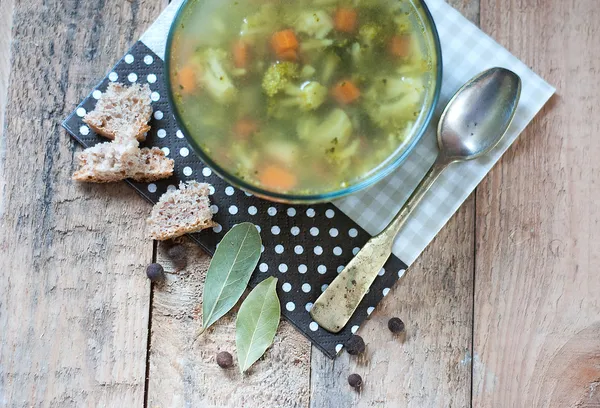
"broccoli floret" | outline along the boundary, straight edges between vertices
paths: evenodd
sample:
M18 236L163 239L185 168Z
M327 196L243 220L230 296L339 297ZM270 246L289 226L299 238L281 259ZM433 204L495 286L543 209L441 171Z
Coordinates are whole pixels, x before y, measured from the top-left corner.
M203 67L202 81L204 86L210 95L219 103L224 104L232 102L236 98L237 90L225 69L228 63L228 53L221 49L209 48L200 56L199 60Z
M297 124L297 131L300 139L317 148L329 149L338 146L338 144L345 144L351 135L353 130L351 119L343 110L338 108L333 110L326 116L324 120L320 121L312 115L300 118Z
M290 107L298 107L304 111L308 111L315 110L321 106L326 100L328 93L327 88L315 81L308 81L299 86L291 84L286 85L284 89L285 97L280 102L282 105Z
M379 46L385 43L387 37L384 32L383 27L373 22L369 22L360 26L358 36L361 45L369 47Z
M296 63L285 61L287 62L281 62L271 65L267 70L263 78L262 87L266 94L271 97L283 90L290 81L297 79L299 76L299 67Z
M300 13L294 25L297 32L307 34L307 35L317 39L324 39L332 30L334 25L332 19L327 12L320 10L311 12L307 11Z

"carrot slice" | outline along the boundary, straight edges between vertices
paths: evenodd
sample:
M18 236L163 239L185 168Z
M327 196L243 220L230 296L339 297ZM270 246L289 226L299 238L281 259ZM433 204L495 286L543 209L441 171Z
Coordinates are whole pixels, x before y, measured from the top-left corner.
M268 188L271 188L284 190L288 190L294 187L297 183L297 179L295 175L287 170L277 165L269 165L263 169L259 177L259 180L262 185Z
M278 56L281 60L286 61L296 62L298 59L298 54L296 50L291 50L291 49L278 54Z
M331 94L335 100L342 104L349 104L355 101L359 98L361 94L360 90L352 81L348 80L342 80L333 86L331 90Z
M291 50L295 51L299 48L299 43L297 37L291 29L280 31L273 34L271 41L271 45L277 56L281 56L287 52Z
M196 89L197 85L196 79L197 75L198 67L191 65L186 65L180 69L177 76L179 84L183 93L191 93Z
M234 135L241 139L246 140L252 135L257 132L259 128L259 124L255 120L247 118L244 118L237 121L233 128Z
M357 24L358 15L356 10L348 8L341 8L336 11L334 18L334 25L336 30L341 32L350 33L354 32L356 30Z
M408 35L404 35L402 36L394 36L390 41L388 47L390 54L396 57L405 58L409 56L411 51L411 37Z
M232 52L234 64L236 68L245 68L248 66L250 59L250 48L248 44L241 40L234 42L232 48Z

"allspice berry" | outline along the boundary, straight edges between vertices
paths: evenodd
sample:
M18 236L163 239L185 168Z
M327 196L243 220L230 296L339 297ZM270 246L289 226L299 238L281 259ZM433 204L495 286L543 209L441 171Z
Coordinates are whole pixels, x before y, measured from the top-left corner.
M349 338L345 344L345 347L348 353L352 355L357 355L364 352L366 348L365 345L364 341L361 337L357 335L353 335L353 336Z
M348 381L349 385L358 390L362 385L362 379L360 375L356 374L352 374L348 377Z
M186 251L183 245L178 244L171 247L167 250L167 254L177 268L182 269L187 266L187 260Z
M147 277L149 278L151 282L158 282L164 279L164 271L163 266L157 263L154 263L149 265L148 266L146 270Z
M223 351L218 353L216 359L217 363L220 367L225 369L229 368L233 366L233 359L232 355L228 352L227 351Z
M392 317L388 322L388 327L391 332L395 334L399 334L405 330L405 325L403 321L397 317Z

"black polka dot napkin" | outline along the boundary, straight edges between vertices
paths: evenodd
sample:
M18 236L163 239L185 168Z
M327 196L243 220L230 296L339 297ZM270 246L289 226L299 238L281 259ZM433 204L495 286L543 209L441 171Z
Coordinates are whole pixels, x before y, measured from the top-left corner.
M175 163L175 172L171 178L150 184L126 181L151 203L155 203L163 193L178 186L179 182L192 179L209 183L214 187L210 198L217 227L189 236L211 255L226 231L236 224L247 221L254 223L260 231L263 242L263 252L257 268L250 282L253 287L268 276L276 276L283 316L329 357L334 358L345 342L359 327L408 267L393 255L381 270L370 290L344 330L336 334L328 333L310 318L309 311L313 303L353 256L371 237L353 221L331 204L307 206L295 206L273 203L245 193L227 184L197 158L179 130L168 103L162 60L139 40L104 79L64 122L63 126L78 142L87 147L106 141L88 128L82 120L86 112L93 110L97 100L110 82L150 84L154 112L144 146L159 146Z

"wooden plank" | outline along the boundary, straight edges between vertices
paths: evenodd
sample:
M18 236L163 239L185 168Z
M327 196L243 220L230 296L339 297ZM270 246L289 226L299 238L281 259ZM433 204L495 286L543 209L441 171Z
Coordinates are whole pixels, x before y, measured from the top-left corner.
M143 271L152 254L152 244L145 237L145 220L150 206L123 184L104 186L75 184L70 179L76 145L58 124L158 14L162 6L157 0L120 2L43 0L24 0L14 3L12 57L5 133L2 144L5 153L0 156L0 267L3 275L0 289L0 405L14 407L139 406L143 405L150 288Z
M261 407L307 407L309 401L310 343L290 325L283 321L275 338L275 343L267 352L264 358L255 364L245 376L240 375L237 365L228 371L218 367L215 358L219 351L228 351L235 357L235 309L216 323L193 344L194 337L201 324L201 297L205 275L210 259L198 246L185 239L183 244L187 250L189 265L185 270L168 274L164 284L156 286L153 292L150 363L148 393L148 407L242 407L246 408ZM169 272L177 271L162 250L158 250L158 260Z
M8 81L10 69L10 47L12 35L11 31L12 25L13 6L14 8L13 0L0 0L0 9L2 12L0 15L0 153L2 150L2 145L1 141L3 136L4 128L4 118L7 101Z
M474 200L471 196L375 311L359 332L367 344L366 355L360 358L352 357L345 352L333 362L313 348L311 380L311 407L466 407L470 402L471 376L471 355L474 252L473 230L474 226ZM479 0L453 0L449 2L474 23L478 24ZM408 327L406 335L396 339L388 330L386 321L395 316L400 317ZM352 373L360 373L365 384L360 393L353 392L346 379Z
M477 259L475 300L474 375L473 407L600 407L600 273L600 206L600 161L600 121L596 112L600 101L600 54L599 39L600 3L595 0L566 1L558 0L482 0L481 9L482 27L558 88L558 93L479 188L477 195Z

